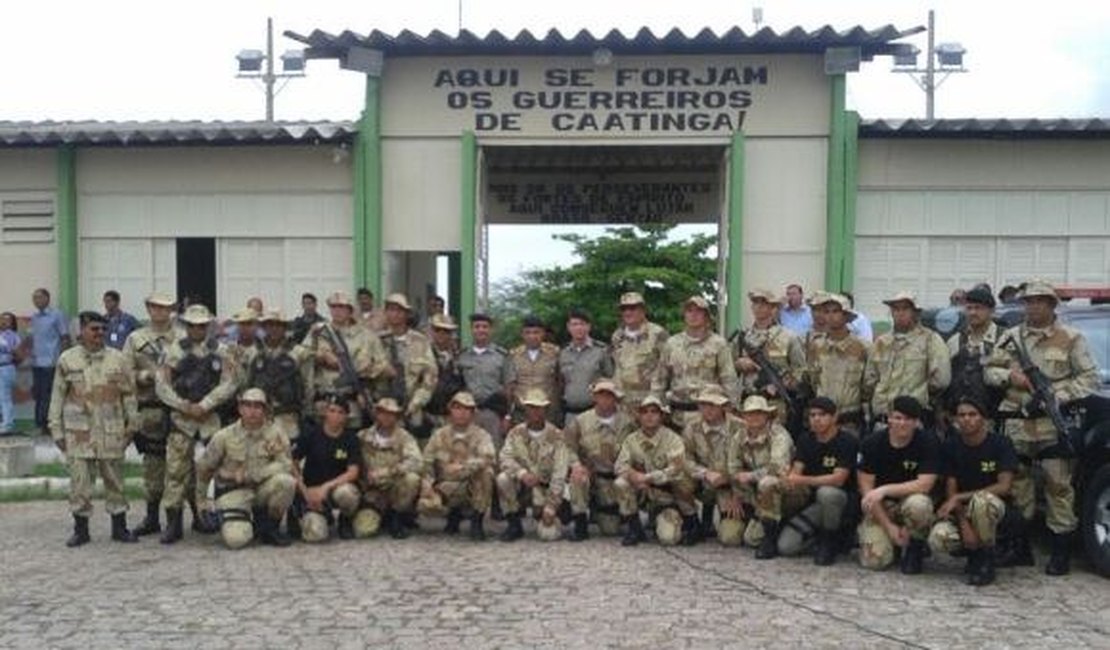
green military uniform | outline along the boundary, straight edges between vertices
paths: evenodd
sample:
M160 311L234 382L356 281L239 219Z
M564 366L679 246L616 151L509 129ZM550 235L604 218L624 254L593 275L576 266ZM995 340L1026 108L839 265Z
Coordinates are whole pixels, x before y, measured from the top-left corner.
M951 377L951 368L948 348L943 339L935 332L916 323L906 332L891 331L878 337L868 358L864 379L865 392L871 395L872 414L876 416L885 416L895 398L901 396L911 396L928 409L934 396L938 396L948 387ZM915 298L909 293L900 293L884 303L891 305L905 301L916 308Z
M503 514L519 518L527 508L531 508L536 519L542 519L555 538L559 532L554 523L554 515L562 503L570 464L570 454L564 442L562 432L550 422L545 422L543 430L533 431L526 422L517 425L508 432L505 443L500 451L500 473L495 478ZM530 489L522 482L522 477L528 473L535 475L540 481ZM533 402L536 396L535 391L525 397L527 404ZM550 508L550 516L546 516L543 511Z
M404 428L396 426L390 431L383 430L377 424L359 432L358 437L362 454L363 475L360 480L364 503L381 513L389 512L406 514L412 513L420 489L424 460L415 438ZM401 407L390 399L379 400L377 408L395 409L400 416ZM375 472L374 482L370 483L366 475L367 470Z
M615 483L616 478L615 463L624 440L637 427L626 411L618 405L614 413L607 417L601 417L595 408L582 413L567 426L564 437L574 465L579 465L588 471L579 481L572 478L569 487L571 510L574 515L584 515L590 512L592 502L595 517L603 533L614 534L618 532L619 522L613 522L612 517L619 515ZM618 390L613 382L598 382L593 390L608 390L619 397Z
M780 523L789 510L804 503L791 503L784 507L784 494L793 495L784 490L782 480L789 472L794 451L794 445L789 431L772 420L762 431L755 431L745 427L739 434L732 437L728 453L728 474L733 477L742 471L756 474L756 483L734 484L734 493L745 507L740 525L721 526L721 544L736 545L742 542L750 546L760 546L766 534L775 535ZM745 400L742 411L763 411L773 415L773 409L762 396L752 396Z

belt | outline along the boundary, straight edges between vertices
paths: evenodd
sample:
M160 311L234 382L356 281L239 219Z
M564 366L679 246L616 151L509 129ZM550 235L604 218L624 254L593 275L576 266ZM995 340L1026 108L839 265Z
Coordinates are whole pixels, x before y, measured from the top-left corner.
M689 412L692 411L697 411L699 407L697 402L679 402L671 401L670 406L673 410Z

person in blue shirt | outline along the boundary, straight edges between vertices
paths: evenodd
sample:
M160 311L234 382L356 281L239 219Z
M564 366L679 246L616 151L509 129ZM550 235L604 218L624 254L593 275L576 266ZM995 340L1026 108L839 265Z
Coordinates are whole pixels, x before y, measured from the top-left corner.
M14 424L13 390L16 378L16 367L19 361L21 338L17 332L17 320L15 315L9 312L0 313L0 435L6 435L12 433Z
M35 426L42 430L46 430L56 364L61 352L71 344L67 319L61 311L50 306L50 292L44 288L38 288L33 293L32 298L35 309L32 315L30 332L32 369L32 395L35 402Z
M108 290L103 295L103 301L107 326L105 344L110 347L122 350L125 342L130 333L140 327L138 319L132 315L121 310L119 306L121 301L120 294L114 290Z
M786 287L786 302L779 311L779 321L782 326L797 336L804 337L813 328L813 320L810 306L805 303L802 287L798 284L791 284Z

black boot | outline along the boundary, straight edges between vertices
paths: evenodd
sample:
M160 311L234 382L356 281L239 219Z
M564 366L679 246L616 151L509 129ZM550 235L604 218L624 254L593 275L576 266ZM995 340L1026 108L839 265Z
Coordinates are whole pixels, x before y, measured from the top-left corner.
M524 531L522 525L520 512L506 514L507 526L499 538L502 542L512 542L522 538L524 535Z
M407 530L419 530L420 528L417 519L417 514L415 509L410 511L401 513L397 513L401 522ZM412 507L416 507L414 503Z
M189 504L192 515L192 531L202 534L213 534L219 531L219 526L216 520L215 513L208 510L199 508L195 501L190 500Z
M303 539L303 532L297 510L291 507L287 511L285 516L286 526L286 533L292 540L299 540Z
M485 511L476 511L470 515L469 536L472 541L485 541L486 535L483 526Z
M778 521L767 519L762 519L761 522L763 529L763 538L755 554L756 559L772 559L778 556L777 542L779 525Z
M903 550L900 565L901 573L908 575L914 575L922 573L925 547L925 540L915 539L911 539L907 547Z
M146 501L146 516L139 526L131 531L137 536L142 536L161 532L159 505L159 501Z
M88 518L83 516L73 515L74 527L74 531L72 535L66 542L66 546L70 548L74 548L88 543L91 539L89 534L88 525Z
M972 579L979 569L980 561L979 549L961 549L959 556L953 552L952 557L966 557L965 565L963 569L966 584L973 584Z
M697 515L689 515L683 517L683 536L682 543L686 546L693 546L702 541L700 523Z
M574 528L570 540L576 542L585 540L589 538L588 525L589 524L588 515L583 513L573 515Z
M712 502L702 503L700 526L700 535L703 540L708 539L712 539L716 537L716 530L714 526L714 517L716 504Z
M622 546L634 546L646 540L646 536L638 512L637 514L625 517L626 532L621 542Z
M1051 555L1045 567L1045 574L1053 576L1067 575L1070 571L1071 539L1071 533L1052 533L1051 548Z
M993 583L996 577L995 572L994 547L984 547L975 551L977 558L977 564L974 572L969 577L968 585L976 586L984 586Z
M264 509L254 509L253 513L253 518L255 526L259 533L259 540L264 544L279 547L289 547L293 541L280 530L279 520L274 518Z
M355 538L355 533L353 525L353 519L350 515L341 514L338 516L337 527L337 536L342 540L350 540ZM387 523L383 521L382 523Z
M160 543L165 544L173 544L183 538L183 514L181 508L168 508L166 511L166 519L167 525L160 538Z
M138 541L138 537L133 532L128 530L126 524L126 513L117 513L111 515L111 540L127 543L133 543Z
M463 518L460 510L456 508L451 508L446 515L446 525L444 531L447 534L454 535L460 533L460 525Z
M814 564L820 566L829 566L835 564L837 553L837 546L836 531L832 531L818 530L816 543L814 551Z
M408 538L410 534L404 514L391 510L388 511L389 519L389 523L388 532L393 539L403 539Z
M1000 550L996 560L996 566L1001 567L1028 566L1035 566L1035 561L1027 529L1027 523L1022 521L1015 526L1005 548Z

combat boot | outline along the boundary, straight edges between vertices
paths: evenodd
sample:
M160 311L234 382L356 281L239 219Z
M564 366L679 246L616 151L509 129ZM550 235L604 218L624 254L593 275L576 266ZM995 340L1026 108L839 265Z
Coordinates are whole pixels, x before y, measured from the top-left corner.
M401 513L391 510L387 510L387 516L388 522L387 531L393 539L405 539L409 537L409 531L404 517Z
M253 518L255 526L259 533L259 540L264 544L279 547L287 547L292 544L292 540L287 536L281 532L278 519L273 518L265 509L254 509L253 513Z
M702 503L700 526L700 537L705 540L716 538L716 530L714 524L714 517L716 504L712 502Z
M350 540L355 538L355 534L352 517L344 514L339 514L337 521L337 536L342 540Z
M1028 533L1028 524L1018 515L1012 525L1012 532L1004 547L997 555L996 566L1001 567L1028 566L1035 566L1035 561Z
M446 525L443 531L447 534L454 535L460 533L460 525L463 517L461 511L457 508L451 508L446 515Z
M683 517L683 530L682 543L686 546L693 546L702 541L700 523L697 515L689 515Z
M582 513L573 515L574 528L570 540L575 542L587 540L589 537L588 527L589 523L588 514Z
M778 552L777 545L779 522L771 519L762 519L761 522L763 530L763 538L755 553L755 559L772 559L778 556Z
M139 526L132 531L136 536L140 536L157 533L160 533L162 529L160 522L159 501L146 501L146 516Z
M72 535L66 542L66 547L73 548L86 544L91 540L88 527L88 518L77 515L73 515L74 527L74 531Z
M1045 575L1058 576L1069 574L1070 570L1071 540L1071 533L1053 533L1051 543L1051 554L1045 568Z
M836 531L831 531L819 530L814 552L814 564L818 566L829 566L835 564L837 553L837 548Z
M165 544L173 544L183 538L183 513L181 508L166 508L166 518L167 524L160 538L160 543Z
M470 518L469 535L471 540L476 541L485 541L486 535L483 526L485 511L475 511Z
M974 572L969 577L968 584L975 586L983 586L988 585L994 582L996 575L995 570L994 551L994 547L984 547L975 551L977 558L977 565Z
M303 539L303 532L297 511L292 507L287 510L285 517L286 525L286 533L292 540L299 540Z
M126 524L126 513L116 513L111 515L111 539L118 542L130 543L139 542L138 538L133 532L128 530Z
M219 531L219 525L215 518L215 513L205 509L199 509L195 501L190 500L189 504L192 515L192 531L202 534L213 534Z
M638 513L624 518L626 525L626 532L621 542L622 546L634 546L646 540L646 536Z
M925 545L925 541L918 539L911 539L907 547L903 550L900 562L900 568L902 574L909 575L914 575L922 573Z
M512 542L522 538L524 535L520 512L508 514L505 516L508 523L506 528L500 536L500 541L507 542Z

